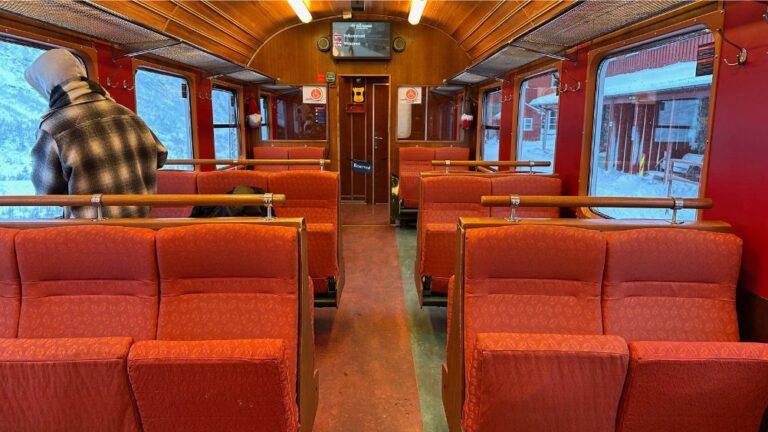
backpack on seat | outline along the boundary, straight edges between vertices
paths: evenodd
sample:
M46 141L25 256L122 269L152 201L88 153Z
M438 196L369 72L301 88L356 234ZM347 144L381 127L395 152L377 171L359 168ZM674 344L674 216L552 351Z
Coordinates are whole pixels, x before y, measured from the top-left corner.
M235 217L267 217L267 206L195 206L192 210L190 217L195 218ZM263 194L266 192L259 187L238 185L226 194ZM272 215L277 216L273 207Z

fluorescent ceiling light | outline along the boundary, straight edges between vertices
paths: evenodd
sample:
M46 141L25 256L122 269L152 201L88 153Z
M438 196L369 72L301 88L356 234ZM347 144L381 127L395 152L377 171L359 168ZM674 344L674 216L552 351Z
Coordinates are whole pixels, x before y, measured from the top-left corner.
M412 0L408 20L410 24L415 25L419 23L423 12L427 2L427 0Z
M312 17L308 8L303 0L287 0L287 1L298 17L303 23L308 23L312 21Z

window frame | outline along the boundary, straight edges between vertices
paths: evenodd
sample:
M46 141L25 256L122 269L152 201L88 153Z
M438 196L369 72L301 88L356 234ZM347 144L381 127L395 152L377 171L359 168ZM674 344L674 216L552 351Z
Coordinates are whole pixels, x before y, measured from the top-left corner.
M429 95L431 89L442 87L446 85L431 85L421 84L417 85L399 84L393 89L395 101L395 107L394 112L390 113L390 116L394 116L395 124L398 120L397 99L400 87L421 87L424 100L425 108L424 125L425 135L424 139L403 139L395 138L395 142L399 143L420 145L421 143L450 144L462 143L461 127L460 122L463 107L462 103L467 95L466 89L461 91L457 92L457 96L459 103L459 108L456 116L453 133L455 138L454 140L429 140L427 131L429 120L428 115Z
M713 69L705 144L704 157L698 197L706 197L712 134L717 92L717 84L721 62L722 38L719 32L723 28L724 17L721 11L713 11L694 18L687 19L656 29L648 27L639 35L621 40L621 36L609 37L608 42L604 45L591 49L588 55L586 84L583 88L586 96L578 191L580 196L589 196L589 184L591 176L591 167L593 139L595 132L595 111L597 99L597 83L601 64L607 58L655 42L700 30L709 30L713 36L715 47L715 63ZM577 208L577 217L584 218L611 219L588 207ZM703 210L697 210L695 221L701 221L703 214Z
M478 89L479 100L477 112L477 116L475 160L482 161L484 152L484 138L486 130L499 130L499 145L501 145L501 125L503 120L500 116L499 126L486 126L485 121L485 114L486 108L485 103L487 95L498 91L500 94L500 113L503 113L504 101L504 89L499 83L494 82Z
M518 139L519 133L518 128L526 124L520 125L520 107L521 91L523 82L535 77L551 73L560 79L562 72L562 61L550 61L540 64L515 75L513 85L513 93L512 98L513 110L511 126L511 140L510 159L514 161L518 161ZM559 134L557 134L555 142L555 150L551 167L553 175L556 172L556 164ZM558 92L558 113L559 111L559 89Z
M267 96L269 103L267 107L270 111L266 119L262 112L262 126L266 120L266 125L269 129L269 139L265 140L260 140L261 143L273 146L284 146L289 147L295 144L306 145L304 144L315 145L323 144L322 146L327 147L333 133L336 133L332 129L330 116L331 104L331 87L329 84L315 83L304 83L302 84L285 84L295 88L301 93L304 86L324 86L326 89L326 101L325 105L326 109L326 131L325 138L321 139L284 139L274 138L275 126L276 117L271 115L276 111L276 106L278 94L269 89L259 88L259 101L262 96Z
M136 100L135 81L137 72L141 70L179 78L186 80L188 87L189 96L188 100L190 111L190 126L192 146L192 159L199 159L199 146L197 106L198 104L193 98L200 98L198 91L199 84L196 77L193 73L155 63L135 59L132 63L132 76L134 87L133 95L134 97L134 106L136 106ZM201 171L201 165L193 165L191 171ZM164 167L161 169L168 169Z
M271 114L271 93L263 92L258 95L258 100L261 117L261 121L260 128L258 134L259 141L264 142L271 140L271 128L270 124ZM266 132L267 137L265 140L262 136ZM261 103L263 99L264 101L263 110Z
M212 80L211 84L211 104L213 104L213 91L217 90L222 91L230 92L235 96L236 116L236 124L216 124L213 120L213 111L211 118L214 131L218 128L235 128L237 132L237 138L239 154L238 158L244 158L246 154L245 136L245 104L243 87L218 80ZM215 156L215 134L214 136L213 143Z

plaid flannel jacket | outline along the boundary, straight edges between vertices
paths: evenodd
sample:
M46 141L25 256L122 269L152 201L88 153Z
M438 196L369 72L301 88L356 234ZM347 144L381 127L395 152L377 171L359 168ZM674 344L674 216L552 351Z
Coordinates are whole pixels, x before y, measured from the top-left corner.
M141 119L135 113L100 94L90 93L77 99L77 103L50 110L41 123L37 142L32 151L33 165L33 181L37 194L152 194L156 192L156 170L164 164L167 156L167 150ZM150 207L104 207L104 216L113 218L134 217L149 217ZM64 208L64 217L96 218L96 210L91 207Z

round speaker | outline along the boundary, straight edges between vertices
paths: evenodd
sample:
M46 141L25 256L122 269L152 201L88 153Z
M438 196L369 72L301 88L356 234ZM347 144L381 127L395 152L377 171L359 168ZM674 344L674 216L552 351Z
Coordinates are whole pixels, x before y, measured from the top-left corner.
M392 47L395 52L402 52L405 50L406 46L406 42L404 38L399 36L394 38L392 43Z
M324 52L328 51L331 47L331 45L330 41L328 37L319 37L316 43L317 47L320 51Z

